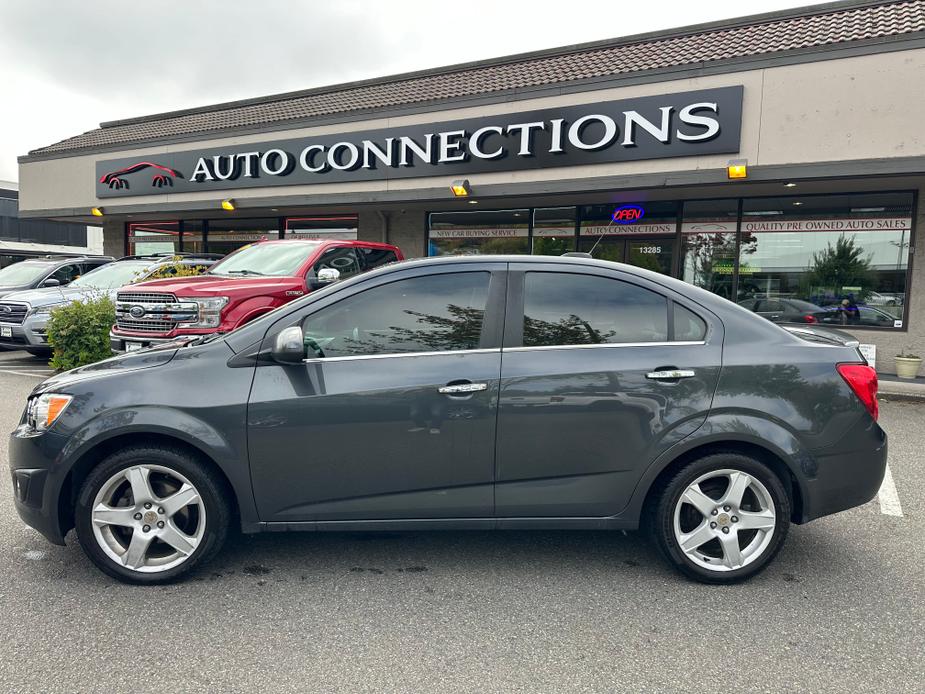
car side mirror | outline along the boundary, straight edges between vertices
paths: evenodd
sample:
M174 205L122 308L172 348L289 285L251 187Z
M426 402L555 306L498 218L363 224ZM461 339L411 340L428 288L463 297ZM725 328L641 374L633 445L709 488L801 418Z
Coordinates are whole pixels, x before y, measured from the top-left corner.
M296 364L301 363L305 357L305 351L302 327L294 326L283 329L276 337L271 352L272 358L277 362L283 364Z
M48 278L42 282L42 287L56 287L61 285L61 282L59 280L52 278Z
M340 279L340 273L337 269L331 268L323 268L318 271L317 276L311 283L313 290L333 283Z

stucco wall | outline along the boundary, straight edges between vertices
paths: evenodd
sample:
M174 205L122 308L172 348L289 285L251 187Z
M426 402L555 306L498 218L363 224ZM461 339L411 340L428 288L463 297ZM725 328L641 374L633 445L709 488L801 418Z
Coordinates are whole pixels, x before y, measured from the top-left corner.
M120 220L107 221L103 224L103 254L112 256L118 258L125 255L124 226L123 222Z

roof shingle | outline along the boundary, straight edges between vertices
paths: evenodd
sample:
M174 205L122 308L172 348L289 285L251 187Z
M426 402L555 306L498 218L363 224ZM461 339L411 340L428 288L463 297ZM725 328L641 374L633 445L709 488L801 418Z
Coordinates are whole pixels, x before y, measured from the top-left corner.
M591 79L611 77L652 70L673 68L858 41L885 38L925 31L925 0L907 0L876 5L846 8L746 25L575 50L427 74L385 79L356 85L314 90L307 94L289 95L113 123L34 151L29 155L41 155L93 148L133 144L201 133L219 133L224 130L411 105Z

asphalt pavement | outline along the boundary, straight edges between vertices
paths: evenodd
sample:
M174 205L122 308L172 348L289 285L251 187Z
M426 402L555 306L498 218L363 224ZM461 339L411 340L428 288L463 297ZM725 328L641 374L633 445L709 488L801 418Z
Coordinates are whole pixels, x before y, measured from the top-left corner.
M54 547L22 523L13 509L10 475L0 473L0 692L128 691L165 693L192 691L622 692L735 691L778 692L922 692L925 680L925 403L883 401L881 421L891 437L890 467L895 488L865 506L792 529L785 547L770 569L744 585L716 588L688 582L664 565L642 534L614 532L468 532L361 534L274 534L234 538L216 560L186 582L156 589L117 584L90 566L70 534L67 547ZM10 432L17 422L28 393L47 371L39 360L10 352L0 354L0 429ZM0 437L0 458L7 460L7 440Z

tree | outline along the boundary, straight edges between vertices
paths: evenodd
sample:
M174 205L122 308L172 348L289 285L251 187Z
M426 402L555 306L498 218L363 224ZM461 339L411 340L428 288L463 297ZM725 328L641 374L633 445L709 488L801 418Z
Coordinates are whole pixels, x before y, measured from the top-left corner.
M813 254L812 264L809 270L809 279L812 286L819 287L832 288L836 294L841 294L844 287L860 287L862 291L871 284L871 256L864 254L863 248L857 245L853 236L849 238L842 233L834 244L828 243L826 249Z

